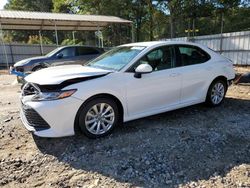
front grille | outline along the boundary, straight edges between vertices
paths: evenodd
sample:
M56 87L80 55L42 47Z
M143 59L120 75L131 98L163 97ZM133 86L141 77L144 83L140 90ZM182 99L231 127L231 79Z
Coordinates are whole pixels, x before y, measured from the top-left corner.
M22 104L22 110L24 115L26 119L28 124L33 127L37 130L38 129L46 129L50 128L50 127L46 121L33 109L30 107L26 105Z

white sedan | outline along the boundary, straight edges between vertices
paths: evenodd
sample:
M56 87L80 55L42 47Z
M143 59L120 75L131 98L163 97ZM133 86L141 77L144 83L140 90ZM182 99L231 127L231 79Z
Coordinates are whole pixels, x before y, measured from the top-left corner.
M134 43L119 46L111 50L84 66L78 65L70 65L48 68L33 73L25 78L26 82L22 90L21 101L21 118L23 123L28 130L41 137L57 137L74 135L76 130L80 130L87 136L91 138L95 138L107 135L120 123L168 111L204 102L211 106L217 106L221 104L225 96L229 84L235 75L231 61L206 47L198 44L182 42L174 42L159 41L153 42Z

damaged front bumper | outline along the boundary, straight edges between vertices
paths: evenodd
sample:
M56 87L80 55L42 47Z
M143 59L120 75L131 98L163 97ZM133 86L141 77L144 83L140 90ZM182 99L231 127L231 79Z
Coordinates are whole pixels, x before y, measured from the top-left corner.
M21 96L21 110L20 114L22 122L27 129L32 132L36 135L42 137L57 137L70 136L75 134L74 123L77 112L81 105L82 101L73 97L69 97L64 99L51 101L31 101L29 96L26 98Z

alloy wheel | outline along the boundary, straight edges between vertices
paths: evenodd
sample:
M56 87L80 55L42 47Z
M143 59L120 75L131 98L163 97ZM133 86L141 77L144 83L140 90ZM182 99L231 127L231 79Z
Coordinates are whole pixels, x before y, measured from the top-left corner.
M106 103L99 103L94 105L87 111L85 118L85 125L88 131L93 134L96 135L100 135L105 133L110 130L114 123L115 118L115 114L114 110L111 105L110 105Z
M216 105L220 103L223 99L225 94L225 89L224 85L220 82L217 82L213 87L211 91L211 99L212 103Z

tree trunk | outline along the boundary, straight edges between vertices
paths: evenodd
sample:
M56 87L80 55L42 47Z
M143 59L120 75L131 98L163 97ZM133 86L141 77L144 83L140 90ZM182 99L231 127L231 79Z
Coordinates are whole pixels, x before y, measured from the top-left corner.
M154 40L153 33L153 6L151 0L148 0L147 2L149 9L149 28L150 26L149 31L150 37L150 41Z
M175 22L174 24L175 20L173 10L171 5L167 5L169 6L170 16L170 32L171 38L175 38L175 24L174 26Z
M136 26L137 24L136 29L136 42L139 42L140 40L140 23L138 19L137 19L136 23L137 21Z
M170 15L170 30L171 38L175 38L177 36L175 34L176 32L175 19L173 15Z

